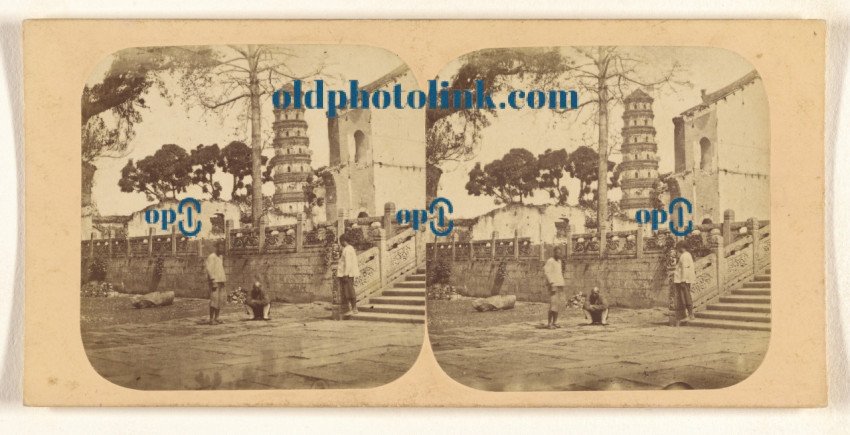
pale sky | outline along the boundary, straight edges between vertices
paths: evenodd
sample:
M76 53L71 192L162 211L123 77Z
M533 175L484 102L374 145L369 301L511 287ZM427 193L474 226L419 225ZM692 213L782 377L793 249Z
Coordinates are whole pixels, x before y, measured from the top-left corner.
M512 148L525 148L537 155L548 149L566 148L569 153L581 145L596 147L597 125L577 123L573 115L561 116L546 110L500 110L490 126L483 131L477 155L471 161L459 163L451 162L444 164L439 194L451 199L455 206L455 215L459 217L475 217L498 207L490 196L475 197L468 195L464 187L468 180L468 173L477 161L486 164L502 156ZM707 48L652 47L627 49L651 62L642 72L652 78L668 68L674 60L679 62L684 70L680 77L690 82L693 87L681 86L674 93L669 88L649 93L653 96L654 123L660 159L659 173L672 172L674 166L672 117L701 102L700 88L712 92L736 80L753 69L749 62L732 52L721 49ZM618 106L611 108L609 130L619 138L619 132L622 127L622 107ZM611 148L609 159L617 163L621 160L618 141L608 141ZM577 201L578 181L570 179L567 186L570 191L569 203L573 204ZM456 70L457 65L449 65L440 74L441 78L452 76ZM536 203L551 201L544 193L527 202ZM611 193L611 199L619 199L619 188ZM592 97L579 93L579 102ZM587 119L589 111L581 116Z
M200 145L218 144L222 148L235 139L250 145L250 129L244 116L244 109L236 110L224 119L212 114L205 114L199 109L187 110L179 98L174 98L174 103L170 106L155 88L145 96L149 109L142 109L142 122L136 125L136 135L126 156L119 158L101 158L95 161L97 168L94 179L93 199L101 215L128 214L151 204L142 193L122 193L117 185L121 170L126 164L128 157L137 160L152 154L164 144L174 143L180 145L188 151ZM301 58L293 62L293 69L308 71L314 69L318 59L324 58L326 66L325 86L339 87L351 80L358 80L362 87L389 72L403 63L395 54L378 48L359 46L306 46L288 46ZM308 110L305 114L313 157L312 163L314 168L328 164L329 156L327 129L327 120L324 110ZM270 98L265 98L261 104L264 109L262 124L264 141L269 148L263 152L267 155L273 155L271 144L273 109ZM111 56L102 61L92 74L89 84L99 82L112 61ZM216 176L223 186L222 199L228 199L232 185L230 175L219 172ZM175 80L165 77L169 92L179 97L180 90ZM263 189L266 194L273 194L274 186L267 182ZM185 195L200 194L200 188L190 188Z
M95 163L98 168L94 178L93 198L101 215L128 214L150 204L142 193L121 193L117 185L121 169L129 158L137 160L151 154L164 144L175 143L189 150L200 144L218 144L221 148L234 139L250 143L250 135L243 109L232 111L224 120L213 114L205 114L199 109L186 110L179 97L180 90L175 80L165 77L170 93L176 95L171 105L154 89L145 96L150 109L142 109L143 121L136 125L136 135L126 156L119 158L100 158ZM479 161L485 164L504 155L512 147L522 147L538 154L549 148L566 148L569 152L583 144L595 146L596 124L576 122L573 115L561 116L546 110L509 110L500 110L490 126L483 131L480 147L472 160L460 163L445 163L440 184L440 194L452 200L457 217L474 217L496 208L491 197L469 197L464 187L468 179L468 171ZM673 129L672 118L684 110L700 102L700 88L712 92L743 76L753 68L748 62L734 53L716 48L632 48L634 54L650 61L642 72L652 78L665 69L675 60L685 69L679 77L690 81L691 87L681 86L675 91L668 89L649 91L654 98L656 140L659 146L660 172L671 172L673 168ZM290 46L299 57L293 64L293 69L311 70L319 59L326 59L326 86L345 88L348 80L357 79L363 86L404 63L394 54L379 48L355 46L317 46ZM326 117L323 110L306 110L314 167L326 166L329 156ZM263 123L265 154L270 155L272 103L267 97L263 102ZM622 125L622 107L614 106L610 114L610 132L617 135ZM89 83L98 83L111 61L109 56L94 70ZM217 178L223 185L222 198L228 200L231 184L229 175L218 173ZM569 180L570 202L575 204L578 187L577 180ZM456 71L458 63L453 61L441 73L439 78L448 78ZM612 161L620 162L618 139L610 143ZM265 183L264 193L273 194L272 183ZM549 197L542 195L529 202L547 202ZM190 190L185 195L200 194L199 189ZM620 191L616 188L611 197L617 199ZM590 97L579 93L579 102ZM517 83L517 88L527 89L523 84ZM425 79L420 79L420 86L425 87Z

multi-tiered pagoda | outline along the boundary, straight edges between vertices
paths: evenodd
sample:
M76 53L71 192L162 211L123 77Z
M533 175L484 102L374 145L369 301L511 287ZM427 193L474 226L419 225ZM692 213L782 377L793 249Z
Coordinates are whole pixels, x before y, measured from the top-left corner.
M620 204L627 216L633 216L637 210L651 208L651 194L658 179L658 168L657 145L655 139L656 131L653 125L654 115L652 109L653 98L642 90L637 89L624 99L625 109L622 117L624 124L622 131L623 143L621 147L622 157L620 183L623 194Z

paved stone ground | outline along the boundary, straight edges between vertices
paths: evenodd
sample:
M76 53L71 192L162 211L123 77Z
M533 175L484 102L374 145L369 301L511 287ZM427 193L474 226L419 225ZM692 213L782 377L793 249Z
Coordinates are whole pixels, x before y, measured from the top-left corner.
M271 321L247 321L245 312L238 306L227 306L220 317L225 324L212 326L203 324L208 301L179 298L175 303L180 309L169 309L151 315L156 308L138 310L107 298L83 298L82 335L87 354L95 370L108 380L125 387L148 390L251 389L369 388L386 384L398 378L411 367L420 352L424 335L423 325L354 321L332 321L326 304L275 304ZM110 313L103 316L98 314L108 309Z
M518 303L515 311L480 313L474 311L469 300L454 301L428 301L430 341L439 364L448 375L464 385L490 391L645 390L662 388L675 382L685 382L697 389L711 389L731 386L745 379L760 365L769 343L770 332L729 330L688 327L673 328L666 325L665 311L658 309L636 310L613 308L609 317L610 326L582 326L588 323L580 309L563 310L559 319L562 328L554 330L541 329L546 319L547 304Z

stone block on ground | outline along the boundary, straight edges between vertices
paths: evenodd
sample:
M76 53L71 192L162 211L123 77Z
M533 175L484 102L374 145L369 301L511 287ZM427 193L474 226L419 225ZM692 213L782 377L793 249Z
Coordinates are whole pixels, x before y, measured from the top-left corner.
M505 310L514 308L516 301L516 295L497 295L486 298L477 299L473 301L473 307L478 311L490 311Z
M173 291L168 291L164 292L153 292L142 295L133 296L132 305L136 308L146 308L167 306L172 304L174 300L175 294Z

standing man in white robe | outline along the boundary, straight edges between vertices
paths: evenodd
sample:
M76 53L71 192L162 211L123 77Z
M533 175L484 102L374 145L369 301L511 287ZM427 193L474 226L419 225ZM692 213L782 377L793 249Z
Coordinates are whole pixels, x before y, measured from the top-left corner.
M360 275L358 260L356 251L349 241L347 233L340 237L340 242L343 247L339 261L337 271L337 275L339 282L340 293L342 305L344 312L343 316L348 316L359 313L356 306L356 295L354 287L354 279Z
M674 285L676 290L677 304L680 307L684 306L687 311L689 319L694 319L692 296L691 295L691 284L696 281L695 274L695 268L692 255L687 250L684 242L679 242L677 249L679 255L674 274Z
M208 256L205 262L205 267L210 290L210 318L209 325L224 323L219 318L220 310L226 301L226 296L224 286L226 279L223 263L223 247L220 242L215 245L215 251Z
M565 283L563 273L562 251L560 247L555 247L552 258L551 256L544 264L544 274L546 279L549 295L550 304L549 304L547 329L555 329L561 327L557 322L558 315L561 306L565 305L564 294L564 289Z

